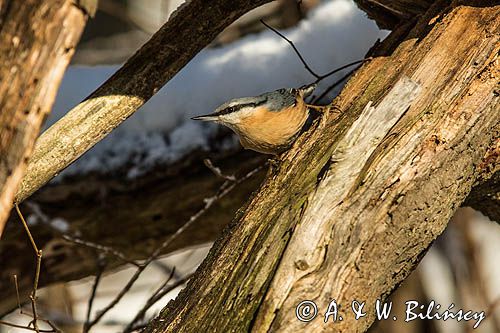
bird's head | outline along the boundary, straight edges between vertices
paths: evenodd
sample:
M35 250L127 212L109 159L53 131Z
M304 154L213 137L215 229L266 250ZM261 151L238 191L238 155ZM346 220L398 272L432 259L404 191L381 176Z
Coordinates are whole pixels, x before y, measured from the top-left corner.
M259 109L264 108L268 111L273 112L279 112L296 104L312 94L316 87L316 83L296 88L284 88L280 89L253 97L246 97L233 99L217 107L213 113L190 118L194 120L212 121L228 125L237 123L242 118Z

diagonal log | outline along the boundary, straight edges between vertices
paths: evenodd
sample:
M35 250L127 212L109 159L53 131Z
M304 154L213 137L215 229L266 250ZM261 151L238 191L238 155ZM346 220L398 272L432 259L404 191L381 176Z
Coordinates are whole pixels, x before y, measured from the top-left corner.
M50 1L28 0L24 1L6 0L0 2L0 204L0 236L1 236L14 200L14 196L25 171L35 140L38 135L42 122L49 112L55 99L57 89L87 20L87 12L92 4L95 5L97 0L88 0L85 8L77 7L73 1L67 0Z
M186 288L149 325L145 332L197 332L201 330L236 331L321 331L364 332L373 321L375 299L385 299L412 270L435 238L443 231L450 217L467 196L480 173L477 167L496 138L500 124L498 86L500 71L498 60L500 49L500 6L486 0L467 7L457 2L437 1L408 34L397 31L377 48L375 60L366 65L351 79L333 105L343 112L338 116L333 112L325 114L314 128L301 137L290 151L282 157L281 165L265 182L255 195L236 216L230 226L216 243ZM381 121L394 122L375 112L362 112L370 101L380 110L406 75L421 88L406 112L399 117L388 132L360 133L355 129L374 129ZM348 310L352 300L366 301L364 320L355 320L352 314L342 309L343 321L325 325L322 317L304 324L296 319L295 308L304 298L316 301L323 314L332 298ZM375 147L368 144L366 153L352 154L345 150L352 146L350 135L369 135ZM365 119L370 125L361 128L357 122Z

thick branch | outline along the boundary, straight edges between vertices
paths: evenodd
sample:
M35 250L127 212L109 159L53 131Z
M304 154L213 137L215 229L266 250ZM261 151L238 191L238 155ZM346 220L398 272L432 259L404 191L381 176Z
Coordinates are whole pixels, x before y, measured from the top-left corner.
M32 0L26 1L9 0L0 2L0 126L0 237L11 208L17 188L26 169L27 163L42 122L51 109L60 82L65 69L69 62L86 21L86 14L70 0L46 1Z
M218 1L192 0L187 2L171 16L167 23L116 73L92 94L41 135L37 142L25 176L16 197L16 201L20 202L46 183L108 134L121 123L130 116L152 96L204 47L209 43L227 26L244 13L271 0L226 0Z
M500 125L498 86L500 71L497 58L500 50L500 6L487 7L487 2L477 7L458 6L448 8L449 2L440 0L403 40L391 38L378 49L377 54L385 55L367 64L353 77L333 104L343 112L339 118L330 113L323 115L318 125L299 139L292 150L284 156L279 167L234 220L231 226L217 242L184 291L160 313L158 319L150 324L146 332L194 332L205 330L266 332L271 331L364 331L373 321L375 299L385 298L412 270L433 240L443 231L450 217L469 192L479 173L473 166L480 162ZM372 137L372 131L381 120L376 111L359 118L370 100L379 109L396 90L403 75L421 85L421 92L388 133L375 131L372 148L359 154L350 153L357 135ZM297 321L294 309L301 300L310 299L317 301L319 309L325 309L333 297L346 309L352 300L366 301L367 317L357 321L345 311L343 321L327 325L319 318L308 323ZM354 121L366 121L365 128ZM358 134L360 128L371 130Z

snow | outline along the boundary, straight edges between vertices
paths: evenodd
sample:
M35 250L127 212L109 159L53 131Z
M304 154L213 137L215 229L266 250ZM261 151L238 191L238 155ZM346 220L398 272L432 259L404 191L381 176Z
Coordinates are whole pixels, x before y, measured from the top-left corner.
M191 116L209 113L222 103L232 98L255 95L284 87L296 87L314 81L313 77L300 62L288 43L269 30L260 33L247 36L231 44L218 48L209 48L202 51L145 105L111 134L61 174L62 176L90 172L106 172L127 166L131 178L139 176L155 165L168 163L178 160L194 149L208 150L210 140L217 126L190 121ZM282 31L299 49L311 67L320 74L355 60L361 59L378 38L384 38L388 32L379 30L353 2L346 0L335 0L322 3L294 28ZM52 114L47 123L53 123L107 79L120 65L91 67L77 66L69 67L64 77ZM323 81L317 91L321 91L337 78L343 76L345 72ZM225 141L225 147L232 145Z

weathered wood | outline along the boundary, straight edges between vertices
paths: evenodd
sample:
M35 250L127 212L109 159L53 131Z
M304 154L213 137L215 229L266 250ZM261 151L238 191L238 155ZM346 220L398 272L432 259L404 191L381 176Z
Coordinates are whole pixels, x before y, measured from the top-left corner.
M17 188L26 169L28 159L42 122L51 109L60 82L65 69L73 53L86 21L86 14L69 0L48 1L30 0L23 1L7 0L0 2L0 155L0 237L12 206Z
M223 29L244 13L271 0L224 0L220 1L190 0L180 7L157 33L109 79L85 100L69 112L61 119L42 134L38 139L26 173L16 196L16 201L20 202L46 183L108 134L131 115L151 97L204 47L210 43Z
M384 299L412 270L433 240L442 232L453 212L467 196L479 173L475 165L480 163L500 126L498 86L500 71L498 60L500 49L500 6L484 1L478 6L465 6L439 0L407 35L397 31L379 47L372 62L364 66L348 83L333 105L343 112L337 117L332 112L324 114L317 126L302 136L290 151L284 155L277 171L270 176L249 203L239 212L230 226L214 246L187 287L160 314L145 332L192 332L215 330L233 332L302 331L321 332L325 331L364 332L374 320L375 299ZM358 156L339 149L342 142L351 142L356 122L368 102L380 106L404 75L421 85L421 92L387 135L374 139L380 142L371 154ZM295 306L304 299L312 299L323 312L333 297L345 310L352 300L366 301L367 317L357 321L343 310L343 321L325 325L322 317L305 324L295 318ZM371 112L368 121L378 121L380 117ZM354 170L344 170L351 164ZM339 180L338 173L346 176Z

